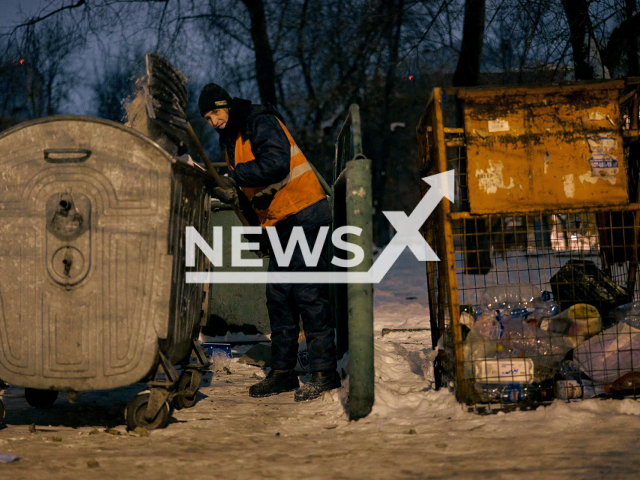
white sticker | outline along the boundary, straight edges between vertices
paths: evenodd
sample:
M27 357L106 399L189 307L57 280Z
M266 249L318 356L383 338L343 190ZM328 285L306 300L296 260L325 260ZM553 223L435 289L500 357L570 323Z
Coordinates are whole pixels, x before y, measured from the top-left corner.
M564 188L565 194L567 198L573 198L575 194L575 189L574 178L573 174L569 174L562 177L564 184Z
M592 176L597 177L615 177L619 171L619 165L617 157L608 154L603 152L594 152L592 157L589 160L591 167Z
M594 121L598 121L603 120L608 117L603 114L597 111L594 111L589 113L589 120Z
M473 133L483 138L486 138L488 135L488 133L482 130L473 129Z
M495 163L491 160L488 160L489 166L485 172L483 169L476 169L476 175L478 182L479 188L489 194L497 192L498 188L505 189L510 189L515 187L515 185L512 177L510 177L510 184L506 187L504 183L503 172L504 165L500 161Z
M615 138L601 137L601 142L600 142L603 149L607 150L612 149L616 149L617 147L617 141Z
M617 140L615 137L615 132L609 132L586 137L590 149L592 153L605 152L617 149Z
M504 120L494 120L492 121L488 121L488 128L489 132L502 132L509 131L509 126L508 121Z
M617 156L613 155L609 152L617 149L618 145L617 140L615 137L615 132L608 132L586 137L591 151L591 156L588 161L591 167L591 176L603 178L607 179L611 184L615 184L616 177L619 172L619 164Z
M592 176L592 174L591 169L578 177L581 183L587 182L593 184L597 183L599 177L596 177Z

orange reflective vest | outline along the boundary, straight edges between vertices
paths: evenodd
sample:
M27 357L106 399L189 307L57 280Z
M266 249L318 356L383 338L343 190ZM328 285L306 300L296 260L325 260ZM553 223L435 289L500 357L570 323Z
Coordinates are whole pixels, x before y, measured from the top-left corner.
M290 171L286 178L277 183L263 187L244 187L243 191L252 202L257 213L262 227L272 226L285 218L326 197L324 190L306 158L296 144L283 122L278 119L290 143L291 150L290 165ZM235 165L255 160L249 140L244 140L239 132L235 147ZM226 154L226 162L230 170L234 169ZM255 205L268 205L263 210Z

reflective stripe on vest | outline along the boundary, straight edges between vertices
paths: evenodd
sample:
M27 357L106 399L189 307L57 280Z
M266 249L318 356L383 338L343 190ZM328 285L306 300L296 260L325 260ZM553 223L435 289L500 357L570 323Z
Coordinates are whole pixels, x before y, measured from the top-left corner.
M256 193L253 197L253 199L260 199L260 197L269 196L274 196L276 192L283 188L287 183L312 169L308 161L293 168L287 176L280 182L270 185L262 190ZM294 154L294 149L296 149L298 153L302 153L296 145L291 147L292 154L292 158Z
M296 213L327 196L310 164L295 142L284 124L279 120L280 124L290 143L290 171L286 178L279 182L265 187L245 187L243 190L251 202L259 217L262 227L271 226L290 215ZM243 140L239 133L236 142L234 164L237 165L255 160L249 140ZM227 164L230 169L234 169L227 156Z

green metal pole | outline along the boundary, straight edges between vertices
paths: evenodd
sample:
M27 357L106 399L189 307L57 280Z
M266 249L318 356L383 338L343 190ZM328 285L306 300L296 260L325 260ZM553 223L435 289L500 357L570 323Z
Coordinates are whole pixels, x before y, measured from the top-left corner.
M349 241L363 249L365 256L360 265L347 269L347 272L367 272L372 264L372 184L371 161L364 156L362 145L361 124L358 104L352 104L349 108L349 113L338 135L334 168L334 194L332 198L332 208L334 215L334 229L347 224L361 229L361 235L350 235ZM368 284L332 285L332 294L338 320L337 331L339 349L345 349L348 340L349 358L349 420L357 420L367 416L371 411L374 401L374 359L373 336L373 284ZM342 312L346 303L346 312Z
M371 411L374 401L374 359L373 336L373 285L369 283L363 284L348 284L348 319L349 341L349 420L357 420L367 416ZM363 248L365 256L361 264L347 271L368 271L372 264L372 189L371 160L365 158L348 161L346 169L346 202L347 224L363 229L360 236L351 235L348 241Z
M363 151L361 129L361 121L359 111L359 106L356 104L352 104L349 109L349 115L351 119L352 130L351 132L352 138L353 158L357 158L363 155Z

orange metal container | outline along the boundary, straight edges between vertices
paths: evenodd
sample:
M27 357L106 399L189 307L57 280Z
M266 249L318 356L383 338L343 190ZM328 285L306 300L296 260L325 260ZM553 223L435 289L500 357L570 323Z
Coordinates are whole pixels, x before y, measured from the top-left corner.
M622 79L592 84L501 89L497 90L459 90L456 95L462 104L468 163L467 167L470 209L471 214L502 213L525 213L541 208L570 208L592 206L618 206L629 204L625 159L623 153L619 101L620 91L624 86Z

